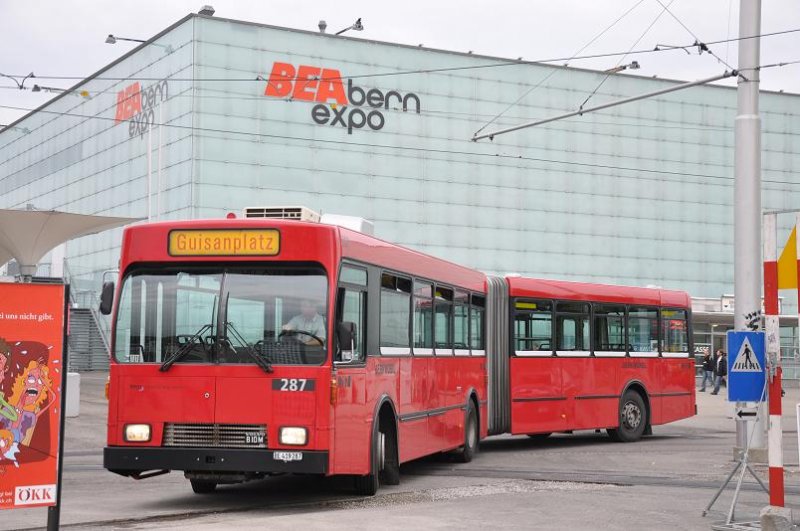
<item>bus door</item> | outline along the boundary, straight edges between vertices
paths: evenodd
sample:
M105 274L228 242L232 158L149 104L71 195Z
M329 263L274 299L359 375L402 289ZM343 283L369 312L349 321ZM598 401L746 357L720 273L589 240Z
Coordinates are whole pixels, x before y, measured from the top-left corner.
M333 412L333 442L331 450L331 472L339 474L363 474L369 470L369 446L371 425L364 420L372 413L367 411L366 396L366 364L368 299L367 286L367 272L359 268L343 266L337 295L336 316L336 336L334 344L333 377L335 381Z
M513 328L514 340L512 344L513 353L510 363L511 409L512 434L529 434L566 430L565 413L566 401L562 388L561 361L554 357L553 328L553 305L551 301L519 300L515 302Z

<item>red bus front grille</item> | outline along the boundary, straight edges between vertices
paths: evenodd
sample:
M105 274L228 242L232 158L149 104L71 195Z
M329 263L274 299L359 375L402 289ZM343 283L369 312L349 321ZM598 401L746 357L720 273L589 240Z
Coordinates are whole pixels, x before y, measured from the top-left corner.
M226 448L267 448L266 426L250 424L211 424L189 423L166 423L164 430L163 446L174 447L203 447Z

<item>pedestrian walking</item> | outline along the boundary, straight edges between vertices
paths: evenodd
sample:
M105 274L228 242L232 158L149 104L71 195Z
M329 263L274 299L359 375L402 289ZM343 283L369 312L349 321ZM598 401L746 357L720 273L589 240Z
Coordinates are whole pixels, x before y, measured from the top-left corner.
M714 372L715 376L714 381L714 390L709 394L717 395L719 391L720 386L723 382L727 374L727 354L721 349L717 349L714 367Z
M709 386L714 386L714 374L715 364L714 359L709 348L709 350L704 354L702 362L702 379L700 392L705 392L706 388L706 382L708 382Z

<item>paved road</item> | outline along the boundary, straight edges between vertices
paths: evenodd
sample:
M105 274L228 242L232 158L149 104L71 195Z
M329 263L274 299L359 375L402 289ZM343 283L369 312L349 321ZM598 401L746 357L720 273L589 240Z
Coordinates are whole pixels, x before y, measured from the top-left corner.
M404 465L400 486L384 487L376 497L363 499L353 495L346 482L336 478L322 479L286 476L221 488L213 495L194 495L180 472L137 482L102 470L102 448L105 437L104 374L84 374L80 417L69 420L67 430L62 523L79 528L168 529L189 526L200 529L277 528L419 528L449 529L490 525L516 529L709 529L712 522L723 519L732 495L726 492L707 518L700 514L732 466L731 449L735 439L732 411L722 396L698 394L699 416L653 430L654 435L634 444L612 443L603 433L581 432L534 442L525 437L498 436L483 442L479 456L470 464L457 464L440 455ZM800 514L800 483L794 413L800 390L790 388L785 401L784 438L789 504ZM47 515L40 509L5 511L0 519L0 529L33 528L44 524ZM746 484L737 514L742 519L755 519L768 500L751 479ZM756 469L765 477L763 466Z

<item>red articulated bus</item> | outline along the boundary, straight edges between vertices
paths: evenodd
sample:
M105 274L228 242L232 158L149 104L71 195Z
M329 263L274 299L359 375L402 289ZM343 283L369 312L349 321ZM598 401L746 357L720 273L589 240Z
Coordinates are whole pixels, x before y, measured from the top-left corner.
M694 359L690 356L690 298L686 293L665 290L510 277L506 279L488 279L490 296L489 312L509 333L490 336L489 352L491 396L490 433L507 432L541 438L556 432L605 428L614 440L628 442L650 433L651 427L695 415ZM509 307L508 320L501 311L493 310L495 305ZM508 357L492 355L496 351L508 353Z
M655 425L694 415L694 369L689 354L689 298L680 292L491 276L341 227L312 222L276 219L233 219L154 223L127 228L124 232L117 294L112 283L104 284L101 311L113 314L107 446L104 451L104 466L115 473L140 479L174 470L183 471L196 493L212 492L218 484L235 483L279 473L352 475L357 493L373 495L380 485L399 483L399 464L434 453L452 451L460 461L469 462L486 436L506 432L536 436L579 429L604 428L617 440L634 441Z

